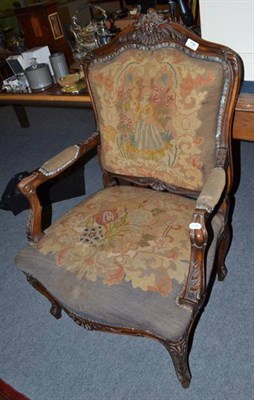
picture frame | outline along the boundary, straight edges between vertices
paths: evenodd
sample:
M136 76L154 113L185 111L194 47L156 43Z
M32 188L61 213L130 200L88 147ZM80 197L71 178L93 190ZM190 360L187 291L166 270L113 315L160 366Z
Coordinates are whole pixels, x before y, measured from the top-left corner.
M58 13L56 11L55 13L49 14L48 17L53 35L54 39L56 40L61 38L64 36L63 31L59 17Z

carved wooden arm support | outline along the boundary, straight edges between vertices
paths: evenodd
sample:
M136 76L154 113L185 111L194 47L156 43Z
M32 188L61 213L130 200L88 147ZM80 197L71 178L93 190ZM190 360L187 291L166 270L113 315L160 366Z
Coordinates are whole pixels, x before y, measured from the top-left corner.
M30 242L38 242L43 235L41 224L41 205L37 195L37 188L45 182L57 176L71 166L85 154L93 148L98 146L100 142L99 132L94 132L88 139L76 145L69 147L54 157L47 161L37 170L32 172L29 176L25 178L18 184L18 188L27 199L29 201L30 207L29 217L27 225L27 236Z
M213 215L212 212L219 202L225 188L226 182L226 173L224 169L216 166L211 172L196 202L196 207L193 214L193 219L190 225L190 231L191 253L189 271L184 290L178 300L180 304L192 306L199 304L205 293L206 289L206 275L205 266L206 248L208 240L208 234L206 226L206 221Z

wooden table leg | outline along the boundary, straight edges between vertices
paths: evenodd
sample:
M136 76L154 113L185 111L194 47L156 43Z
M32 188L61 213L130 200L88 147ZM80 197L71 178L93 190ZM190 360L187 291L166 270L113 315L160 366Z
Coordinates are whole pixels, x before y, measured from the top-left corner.
M24 106L22 105L16 105L14 103L13 107L16 115L19 121L21 127L24 128L30 127L30 123Z

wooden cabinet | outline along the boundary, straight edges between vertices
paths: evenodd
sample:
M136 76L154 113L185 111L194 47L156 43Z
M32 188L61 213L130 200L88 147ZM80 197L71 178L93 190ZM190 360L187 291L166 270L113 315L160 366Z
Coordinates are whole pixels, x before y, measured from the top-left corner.
M72 52L65 38L57 10L57 5L56 1L48 1L48 2L36 4L29 6L20 8L14 11L20 25L20 29L24 37L25 45L30 48L47 45L52 53L60 51L64 52L69 63L73 62Z

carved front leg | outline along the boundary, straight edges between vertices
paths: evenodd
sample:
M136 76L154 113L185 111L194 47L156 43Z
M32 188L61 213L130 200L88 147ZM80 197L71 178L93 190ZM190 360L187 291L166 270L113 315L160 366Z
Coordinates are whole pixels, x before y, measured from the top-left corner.
M182 340L176 343L162 342L168 351L172 359L175 368L176 374L183 387L184 388L188 388L190 386L191 378L191 374L189 369L188 360L188 340L184 338Z

